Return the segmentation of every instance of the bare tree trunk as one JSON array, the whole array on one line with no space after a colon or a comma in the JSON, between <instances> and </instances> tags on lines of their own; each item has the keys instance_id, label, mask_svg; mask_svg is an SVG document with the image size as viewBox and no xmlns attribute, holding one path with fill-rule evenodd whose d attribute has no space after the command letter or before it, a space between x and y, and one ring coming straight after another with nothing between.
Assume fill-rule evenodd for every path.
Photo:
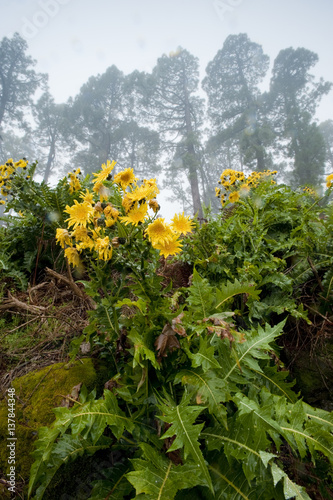
<instances>
[{"instance_id":1,"label":"bare tree trunk","mask_svg":"<svg viewBox=\"0 0 333 500\"><path fill-rule=\"evenodd\" d=\"M203 218L203 214L200 196L198 177L198 172L199 162L195 150L193 142L194 136L190 111L190 107L185 71L184 69L183 76L183 84L185 100L185 115L187 151L186 166L188 167L190 184L192 196L194 214L197 214L198 218L201 219Z\"/></svg>"}]
</instances>

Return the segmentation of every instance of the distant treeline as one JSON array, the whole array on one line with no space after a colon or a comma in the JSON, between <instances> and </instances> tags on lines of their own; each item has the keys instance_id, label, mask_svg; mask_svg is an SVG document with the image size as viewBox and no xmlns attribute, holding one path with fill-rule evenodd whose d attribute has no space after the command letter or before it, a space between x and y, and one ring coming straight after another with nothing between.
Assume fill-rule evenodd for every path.
<instances>
[{"instance_id":1,"label":"distant treeline","mask_svg":"<svg viewBox=\"0 0 333 500\"><path fill-rule=\"evenodd\" d=\"M174 198L183 200L185 211L202 213L202 203L216 206L215 187L222 170L228 168L245 171L275 169L279 172L278 180L293 185L321 186L325 175L333 170L333 119L317 125L315 114L321 98L331 90L332 84L322 80L316 81L310 72L318 61L318 55L304 48L289 48L281 50L274 62L268 92L261 91L260 87L269 70L269 59L260 45L251 41L246 34L230 35L207 67L205 79L199 81L199 60L184 48L160 57L151 73L136 71L126 75L113 64L102 74L92 76L82 86L78 94L62 104L56 104L48 88L48 75L37 73L34 69L36 62L27 54L28 44L18 33L11 38L4 38L0 43L0 160L3 164L8 157L38 159L39 171L46 181L79 166L86 173L92 172L108 159L117 161L117 169L132 167L138 177L146 178L163 173L164 185L172 190Z\"/></svg>"}]
</instances>

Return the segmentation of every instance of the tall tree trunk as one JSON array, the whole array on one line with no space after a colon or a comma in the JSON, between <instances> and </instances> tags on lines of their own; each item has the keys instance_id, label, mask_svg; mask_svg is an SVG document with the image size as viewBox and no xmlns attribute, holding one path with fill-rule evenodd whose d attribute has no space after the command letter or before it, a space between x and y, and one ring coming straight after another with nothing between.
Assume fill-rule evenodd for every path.
<instances>
[{"instance_id":1,"label":"tall tree trunk","mask_svg":"<svg viewBox=\"0 0 333 500\"><path fill-rule=\"evenodd\" d=\"M185 100L185 116L187 152L186 165L188 169L193 204L193 208L194 214L197 214L198 218L201 219L203 218L203 214L200 196L198 177L198 172L199 162L195 150L193 142L193 137L194 137L192 124L190 110L190 106L184 65L183 66L183 85Z\"/></svg>"},{"instance_id":2,"label":"tall tree trunk","mask_svg":"<svg viewBox=\"0 0 333 500\"><path fill-rule=\"evenodd\" d=\"M51 171L52 166L55 156L55 134L53 134L51 138L51 142L45 171L43 181L46 182L48 181Z\"/></svg>"}]
</instances>

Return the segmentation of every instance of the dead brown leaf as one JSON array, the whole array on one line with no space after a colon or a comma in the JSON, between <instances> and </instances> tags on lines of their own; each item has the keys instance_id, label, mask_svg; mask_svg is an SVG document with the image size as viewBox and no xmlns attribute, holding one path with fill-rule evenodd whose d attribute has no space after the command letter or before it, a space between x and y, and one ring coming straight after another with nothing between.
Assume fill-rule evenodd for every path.
<instances>
[{"instance_id":1,"label":"dead brown leaf","mask_svg":"<svg viewBox=\"0 0 333 500\"><path fill-rule=\"evenodd\" d=\"M69 408L73 407L75 402L79 400L79 395L82 384L82 382L75 386L74 386L71 392L71 394L66 395L62 401L61 400L60 406Z\"/></svg>"},{"instance_id":2,"label":"dead brown leaf","mask_svg":"<svg viewBox=\"0 0 333 500\"><path fill-rule=\"evenodd\" d=\"M161 334L157 338L154 344L158 353L157 362L161 363L163 357L167 357L168 352L171 352L176 349L180 348L179 340L175 336L177 332L173 329L168 322L164 327Z\"/></svg>"}]
</instances>

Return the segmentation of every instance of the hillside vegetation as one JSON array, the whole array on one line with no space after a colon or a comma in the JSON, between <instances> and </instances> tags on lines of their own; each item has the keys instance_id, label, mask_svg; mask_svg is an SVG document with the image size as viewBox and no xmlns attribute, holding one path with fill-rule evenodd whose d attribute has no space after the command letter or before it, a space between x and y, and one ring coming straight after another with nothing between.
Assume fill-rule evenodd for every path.
<instances>
[{"instance_id":1,"label":"hillside vegetation","mask_svg":"<svg viewBox=\"0 0 333 500\"><path fill-rule=\"evenodd\" d=\"M17 478L17 494L23 498L46 498L119 499L290 499L332 499L333 421L330 381L322 373L322 385L327 388L325 398L315 404L300 393L300 381L287 370L306 346L312 354L327 347L327 358L331 353L333 316L332 311L333 213L330 199L332 176L328 176L324 195L304 186L296 189L278 184L276 171L255 172L248 174L226 169L216 181L216 195L222 205L217 214L204 207L204 217L199 219L176 213L169 223L159 216L158 189L155 178L139 181L130 167L113 176L114 162L107 161L98 172L84 178L77 168L54 187L32 180L36 164L10 160L0 168L0 181L7 213L0 231L2 383L5 392L22 375L64 360L68 370L81 358L88 357L104 366L94 390L78 383L54 411L55 417L45 426L39 428L29 477ZM70 479L81 472L84 476L80 487ZM34 386L23 403L22 411L38 387ZM83 472L85 463L93 473ZM6 486L5 472L0 483Z\"/></svg>"}]
</instances>

